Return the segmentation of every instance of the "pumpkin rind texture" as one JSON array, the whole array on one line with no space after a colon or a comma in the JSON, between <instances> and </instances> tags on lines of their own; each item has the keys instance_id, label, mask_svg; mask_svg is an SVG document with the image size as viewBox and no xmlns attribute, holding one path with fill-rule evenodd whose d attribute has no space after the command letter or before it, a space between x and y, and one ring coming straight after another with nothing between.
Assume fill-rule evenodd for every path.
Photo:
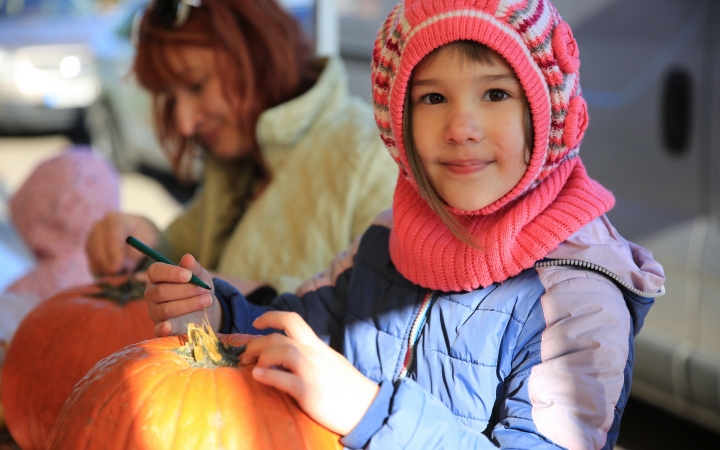
<instances>
[{"instance_id":1,"label":"pumpkin rind texture","mask_svg":"<svg viewBox=\"0 0 720 450\"><path fill-rule=\"evenodd\" d=\"M2 403L0 403L0 431L4 431L6 429L6 425L4 415L4 411L2 407ZM2 369L0 366L0 385L1 387L2 373Z\"/></svg>"},{"instance_id":2,"label":"pumpkin rind texture","mask_svg":"<svg viewBox=\"0 0 720 450\"><path fill-rule=\"evenodd\" d=\"M131 344L154 338L154 323L148 318L147 303L140 297L123 305L104 299L93 297L103 289L98 285L91 285L62 292L46 300L32 310L20 325L9 346L3 368L1 392L3 408L8 429L16 443L25 450L44 449L47 441L60 411L75 385L98 361ZM127 277L115 277L107 281L114 286L121 285Z\"/></svg>"},{"instance_id":3,"label":"pumpkin rind texture","mask_svg":"<svg viewBox=\"0 0 720 450\"><path fill-rule=\"evenodd\" d=\"M4 362L5 356L7 349L7 345L5 341L0 340L0 390L2 386L2 366ZM2 406L2 402L0 400L0 431L4 431L6 429L6 425L4 411Z\"/></svg>"},{"instance_id":4,"label":"pumpkin rind texture","mask_svg":"<svg viewBox=\"0 0 720 450\"><path fill-rule=\"evenodd\" d=\"M280 449L342 449L338 435L327 430L308 417L288 394L257 382L251 376L252 364L212 368L200 366L176 351L188 341L184 335L151 340L129 346L101 361L78 383L62 410L48 444L48 449L83 448L126 449ZM223 343L235 346L243 345L251 336L237 335L218 335Z\"/></svg>"}]
</instances>

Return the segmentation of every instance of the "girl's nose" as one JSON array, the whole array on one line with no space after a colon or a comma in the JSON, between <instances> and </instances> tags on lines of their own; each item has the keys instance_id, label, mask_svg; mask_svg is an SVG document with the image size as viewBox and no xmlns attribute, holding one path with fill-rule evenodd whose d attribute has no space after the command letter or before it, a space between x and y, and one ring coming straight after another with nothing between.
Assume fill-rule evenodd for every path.
<instances>
[{"instance_id":1,"label":"girl's nose","mask_svg":"<svg viewBox=\"0 0 720 450\"><path fill-rule=\"evenodd\" d=\"M179 92L175 97L174 113L177 129L182 136L186 137L190 137L194 135L198 126L200 116L197 102L190 96Z\"/></svg>"},{"instance_id":2,"label":"girl's nose","mask_svg":"<svg viewBox=\"0 0 720 450\"><path fill-rule=\"evenodd\" d=\"M464 107L452 108L448 115L445 130L445 141L451 143L460 145L467 143L478 142L482 139L483 135L481 119L477 113L470 108Z\"/></svg>"}]
</instances>

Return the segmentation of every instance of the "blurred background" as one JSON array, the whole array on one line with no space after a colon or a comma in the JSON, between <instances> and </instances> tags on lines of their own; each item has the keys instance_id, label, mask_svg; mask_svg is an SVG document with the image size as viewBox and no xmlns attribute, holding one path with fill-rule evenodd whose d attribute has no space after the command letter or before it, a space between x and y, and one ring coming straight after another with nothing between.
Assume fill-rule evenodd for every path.
<instances>
[{"instance_id":1,"label":"blurred background","mask_svg":"<svg viewBox=\"0 0 720 450\"><path fill-rule=\"evenodd\" d=\"M636 360L631 400L624 415L619 444L625 450L697 448L720 448L720 26L720 2L713 0L553 0L561 15L572 27L580 47L583 92L590 109L590 124L581 153L590 175L611 189L619 201L609 216L622 235L650 249L666 269L668 294L657 300L636 343ZM32 257L17 236L7 216L7 201L38 163L63 151L70 143L87 144L111 160L122 173L122 210L150 217L161 228L170 223L194 192L195 186L176 183L153 135L149 98L128 74L134 53L130 38L131 19L148 0L0 0L0 292L34 265ZM396 0L282 0L314 41L318 55L341 55L348 67L351 91L370 102L370 55L376 31Z\"/></svg>"}]
</instances>

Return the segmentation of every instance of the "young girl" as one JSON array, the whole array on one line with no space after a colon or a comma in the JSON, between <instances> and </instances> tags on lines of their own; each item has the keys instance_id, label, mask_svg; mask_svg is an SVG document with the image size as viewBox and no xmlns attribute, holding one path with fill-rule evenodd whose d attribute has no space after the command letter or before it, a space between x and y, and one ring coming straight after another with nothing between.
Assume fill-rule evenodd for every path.
<instances>
[{"instance_id":1,"label":"young girl","mask_svg":"<svg viewBox=\"0 0 720 450\"><path fill-rule=\"evenodd\" d=\"M257 362L254 378L291 394L313 419L342 435L347 448L612 448L617 440L621 416L628 397L634 358L633 341L654 298L663 292L664 272L647 251L621 238L603 214L614 205L612 194L588 177L577 153L588 119L578 80L578 50L569 27L546 0L406 0L394 9L378 35L373 60L375 115L383 140L401 169L391 214L382 214L348 252L339 256L327 270L305 284L296 295L285 293L264 309L247 303L239 292L217 279L211 294L187 283L192 271L210 283L208 273L186 254L179 268L155 263L150 269L146 296L158 335L185 332L184 323L201 321L207 306L213 328L222 332L268 334L251 342L242 362Z\"/></svg>"}]
</instances>

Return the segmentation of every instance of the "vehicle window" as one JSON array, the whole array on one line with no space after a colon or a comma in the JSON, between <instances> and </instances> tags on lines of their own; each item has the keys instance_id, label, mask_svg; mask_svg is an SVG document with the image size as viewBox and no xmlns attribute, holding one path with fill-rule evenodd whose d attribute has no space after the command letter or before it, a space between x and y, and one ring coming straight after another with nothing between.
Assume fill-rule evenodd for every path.
<instances>
[{"instance_id":1,"label":"vehicle window","mask_svg":"<svg viewBox=\"0 0 720 450\"><path fill-rule=\"evenodd\" d=\"M343 56L357 58L370 58L375 39L381 25L389 13L397 4L399 0L336 0L341 19L341 49ZM562 14L563 19L569 23L573 28L598 12L619 0L554 0L553 4Z\"/></svg>"},{"instance_id":2,"label":"vehicle window","mask_svg":"<svg viewBox=\"0 0 720 450\"><path fill-rule=\"evenodd\" d=\"M392 8L397 4L397 0L338 0L338 6L341 24L341 51L344 56L369 59L372 53L372 49L378 30Z\"/></svg>"},{"instance_id":3,"label":"vehicle window","mask_svg":"<svg viewBox=\"0 0 720 450\"><path fill-rule=\"evenodd\" d=\"M284 6L298 21L308 36L313 37L315 24L314 16L315 12L315 0L280 0L280 4ZM141 2L137 7L132 9L131 13L124 18L117 30L117 34L127 40L129 40L134 19L137 11L146 7L146 2Z\"/></svg>"},{"instance_id":4,"label":"vehicle window","mask_svg":"<svg viewBox=\"0 0 720 450\"><path fill-rule=\"evenodd\" d=\"M90 14L94 11L95 7L94 2L90 0L0 0L0 17L46 16L54 16L58 15L69 16L82 16Z\"/></svg>"},{"instance_id":5,"label":"vehicle window","mask_svg":"<svg viewBox=\"0 0 720 450\"><path fill-rule=\"evenodd\" d=\"M125 17L116 31L117 35L128 41L129 41L132 30L133 23L135 19L136 14L141 10L146 9L146 2L142 2L139 4L130 10L130 11Z\"/></svg>"},{"instance_id":6,"label":"vehicle window","mask_svg":"<svg viewBox=\"0 0 720 450\"><path fill-rule=\"evenodd\" d=\"M298 21L305 32L311 39L314 39L315 33L315 0L280 0L279 3L294 16L297 21Z\"/></svg>"}]
</instances>

